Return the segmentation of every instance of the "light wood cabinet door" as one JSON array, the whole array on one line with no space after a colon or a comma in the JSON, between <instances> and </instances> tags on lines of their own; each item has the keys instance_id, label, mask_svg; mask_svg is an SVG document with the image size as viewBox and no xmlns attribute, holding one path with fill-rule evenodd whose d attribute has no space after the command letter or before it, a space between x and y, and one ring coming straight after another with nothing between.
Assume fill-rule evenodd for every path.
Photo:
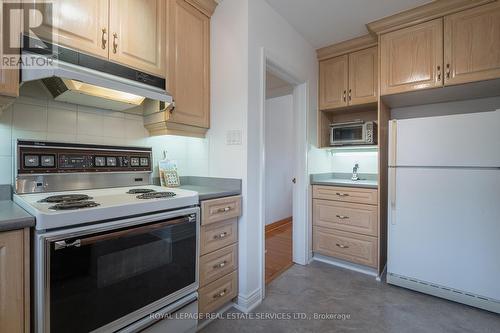
<instances>
[{"instance_id":1,"label":"light wood cabinet door","mask_svg":"<svg viewBox=\"0 0 500 333\"><path fill-rule=\"evenodd\" d=\"M165 20L166 14L165 1L161 0L110 0L109 49L109 59L118 63L161 77L165 77L165 34L166 24Z\"/></svg>"},{"instance_id":2,"label":"light wood cabinet door","mask_svg":"<svg viewBox=\"0 0 500 333\"><path fill-rule=\"evenodd\" d=\"M347 99L348 81L348 55L345 55L326 60L320 61L319 66L319 106L320 110L326 110L349 105Z\"/></svg>"},{"instance_id":3,"label":"light wood cabinet door","mask_svg":"<svg viewBox=\"0 0 500 333\"><path fill-rule=\"evenodd\" d=\"M210 120L210 18L183 0L168 0L167 57L167 89L173 96L175 103L175 107L169 120L173 122L203 128L209 128Z\"/></svg>"},{"instance_id":4,"label":"light wood cabinet door","mask_svg":"<svg viewBox=\"0 0 500 333\"><path fill-rule=\"evenodd\" d=\"M328 228L337 229L343 231L357 233L376 237L378 234L378 207L374 205L367 205L341 202L326 200L313 199L313 225Z\"/></svg>"},{"instance_id":5,"label":"light wood cabinet door","mask_svg":"<svg viewBox=\"0 0 500 333\"><path fill-rule=\"evenodd\" d=\"M84 52L93 55L105 58L108 58L108 42L109 38L108 31L108 0L60 0L52 2L52 27L48 21L44 21L37 31L38 35L42 38L48 38L52 37L54 43ZM50 16L44 15L44 19Z\"/></svg>"},{"instance_id":6,"label":"light wood cabinet door","mask_svg":"<svg viewBox=\"0 0 500 333\"><path fill-rule=\"evenodd\" d=\"M491 4L464 11L445 17L444 46L445 84L450 85L489 79L500 78L500 3L496 2Z\"/></svg>"},{"instance_id":7,"label":"light wood cabinet door","mask_svg":"<svg viewBox=\"0 0 500 333\"><path fill-rule=\"evenodd\" d=\"M349 91L348 93L349 105L356 105L377 102L378 86L378 48L376 47L366 49L349 54Z\"/></svg>"},{"instance_id":8,"label":"light wood cabinet door","mask_svg":"<svg viewBox=\"0 0 500 333\"><path fill-rule=\"evenodd\" d=\"M321 254L338 258L356 263L373 267L377 267L378 263L377 255L378 253L378 239L374 237L325 228L317 226L313 226L313 251Z\"/></svg>"},{"instance_id":9,"label":"light wood cabinet door","mask_svg":"<svg viewBox=\"0 0 500 333\"><path fill-rule=\"evenodd\" d=\"M29 264L29 251L27 248L29 241L29 231L17 230L0 233L0 332L29 332L29 274L28 270Z\"/></svg>"},{"instance_id":10,"label":"light wood cabinet door","mask_svg":"<svg viewBox=\"0 0 500 333\"><path fill-rule=\"evenodd\" d=\"M4 65L3 60L0 64L0 106L7 104L13 100L11 97L17 97L19 94L19 70L8 67ZM0 24L0 58L3 59L4 55L4 50L3 46L5 41L4 39L9 37L4 29L3 24ZM18 31L11 31L9 36L14 36L19 34L21 28L19 19ZM0 17L4 18L3 5L4 1L2 0L0 3ZM10 27L11 30L15 27Z\"/></svg>"},{"instance_id":11,"label":"light wood cabinet door","mask_svg":"<svg viewBox=\"0 0 500 333\"><path fill-rule=\"evenodd\" d=\"M392 32L382 35L380 39L381 55L381 95L391 94L436 87L442 86L443 78L443 27L442 18L434 20Z\"/></svg>"}]
</instances>

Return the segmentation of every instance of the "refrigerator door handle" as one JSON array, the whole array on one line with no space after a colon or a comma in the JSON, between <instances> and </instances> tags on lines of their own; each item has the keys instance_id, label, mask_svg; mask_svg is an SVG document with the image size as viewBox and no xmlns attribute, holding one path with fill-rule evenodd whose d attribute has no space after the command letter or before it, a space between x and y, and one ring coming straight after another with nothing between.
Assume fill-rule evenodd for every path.
<instances>
[{"instance_id":1,"label":"refrigerator door handle","mask_svg":"<svg viewBox=\"0 0 500 333\"><path fill-rule=\"evenodd\" d=\"M396 166L397 160L397 120L391 120L391 127L390 154L390 166Z\"/></svg>"},{"instance_id":2,"label":"refrigerator door handle","mask_svg":"<svg viewBox=\"0 0 500 333\"><path fill-rule=\"evenodd\" d=\"M396 207L396 175L397 169L394 167L390 167L389 170L389 186L390 184L389 193L390 206L389 209L389 217L388 215L391 224L396 225L395 213Z\"/></svg>"}]
</instances>

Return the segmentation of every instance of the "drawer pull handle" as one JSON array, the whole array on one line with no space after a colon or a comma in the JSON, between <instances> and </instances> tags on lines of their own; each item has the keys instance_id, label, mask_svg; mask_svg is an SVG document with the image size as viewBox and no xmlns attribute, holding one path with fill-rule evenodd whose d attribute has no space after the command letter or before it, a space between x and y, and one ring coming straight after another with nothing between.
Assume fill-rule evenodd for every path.
<instances>
[{"instance_id":1,"label":"drawer pull handle","mask_svg":"<svg viewBox=\"0 0 500 333\"><path fill-rule=\"evenodd\" d=\"M213 299L216 299L222 297L227 293L227 289L224 289L224 290L214 295L213 294Z\"/></svg>"},{"instance_id":2,"label":"drawer pull handle","mask_svg":"<svg viewBox=\"0 0 500 333\"><path fill-rule=\"evenodd\" d=\"M231 209L231 207L223 207L225 208L221 208L216 211L219 213L225 213L230 211Z\"/></svg>"},{"instance_id":3,"label":"drawer pull handle","mask_svg":"<svg viewBox=\"0 0 500 333\"><path fill-rule=\"evenodd\" d=\"M345 249L349 248L349 246L340 244L337 243L336 246L340 248Z\"/></svg>"},{"instance_id":4,"label":"drawer pull handle","mask_svg":"<svg viewBox=\"0 0 500 333\"><path fill-rule=\"evenodd\" d=\"M340 215L336 215L336 217L342 220L346 219L350 219L349 218L348 216Z\"/></svg>"},{"instance_id":5,"label":"drawer pull handle","mask_svg":"<svg viewBox=\"0 0 500 333\"><path fill-rule=\"evenodd\" d=\"M224 232L220 234L214 236L214 239L222 239L226 237L228 235L227 232Z\"/></svg>"},{"instance_id":6,"label":"drawer pull handle","mask_svg":"<svg viewBox=\"0 0 500 333\"><path fill-rule=\"evenodd\" d=\"M220 263L213 266L213 269L219 269L224 267L227 263L228 262L224 260L224 261Z\"/></svg>"},{"instance_id":7,"label":"drawer pull handle","mask_svg":"<svg viewBox=\"0 0 500 333\"><path fill-rule=\"evenodd\" d=\"M336 195L342 197L350 196L348 195L350 194L342 193L337 192Z\"/></svg>"}]
</instances>

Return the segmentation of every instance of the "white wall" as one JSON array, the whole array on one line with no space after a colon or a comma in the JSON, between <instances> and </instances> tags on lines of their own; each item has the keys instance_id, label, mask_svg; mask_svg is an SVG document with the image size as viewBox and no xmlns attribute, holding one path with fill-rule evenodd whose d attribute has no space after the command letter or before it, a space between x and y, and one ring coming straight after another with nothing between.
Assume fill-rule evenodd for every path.
<instances>
[{"instance_id":1,"label":"white wall","mask_svg":"<svg viewBox=\"0 0 500 333\"><path fill-rule=\"evenodd\" d=\"M293 110L293 95L280 96L282 97L271 98L266 100L265 115L265 167L266 171L265 192L265 197L266 203L265 208L266 224L270 224L292 216L293 186L291 180L294 175L294 169Z\"/></svg>"},{"instance_id":2,"label":"white wall","mask_svg":"<svg viewBox=\"0 0 500 333\"><path fill-rule=\"evenodd\" d=\"M315 117L317 89L317 65L316 52L310 44L288 24L289 23L271 8L265 0L249 0L248 5L248 37L248 100L247 127L248 135L247 170L248 188L246 193L248 218L249 223L243 228L247 236L247 248L242 250L248 253L255 253L256 249L263 248L262 239L263 230L259 226L264 224L261 220L262 210L260 203L260 189L259 175L263 157L261 153L262 141L261 114L260 116L261 102L264 98L261 83L263 78L262 49L271 57L276 64L294 74L296 81L308 83L307 100L307 106L310 117L308 122L310 130ZM245 261L249 274L247 284L240 291L243 297L260 291L262 275L262 258L255 255L248 255ZM295 240L305 241L295 230L295 227L301 225L300 221L295 221L294 232L294 242L298 248L302 245ZM303 262L307 260L301 252L299 262ZM304 236L306 230L299 232ZM308 187L301 188L305 191Z\"/></svg>"},{"instance_id":3,"label":"white wall","mask_svg":"<svg viewBox=\"0 0 500 333\"><path fill-rule=\"evenodd\" d=\"M263 47L286 68L292 69L301 81L309 83L309 110L312 118L315 118L317 87L317 64L315 50L280 16L263 0L227 0L220 3L212 19L211 27L212 39L212 62L211 66L212 82L212 127L209 132L210 158L209 175L214 176L242 177L243 214L239 222L239 294L238 303L241 309L247 309L261 299L262 260L256 253L262 247L260 222L261 214L259 198L260 192L259 171L262 159L261 151L260 104L263 99L261 88L261 51ZM242 146L228 146L225 141L228 130L242 130ZM315 123L315 119L311 119L310 124Z\"/></svg>"},{"instance_id":4,"label":"white wall","mask_svg":"<svg viewBox=\"0 0 500 333\"><path fill-rule=\"evenodd\" d=\"M64 103L54 101L42 91L35 89L21 92L25 95L20 97L0 115L0 184L13 184L15 175L15 148L17 139L25 139L115 145L149 146L153 148L153 165L157 165L158 159L163 158L162 152L166 149L169 153L169 158L177 160L180 175L197 175L204 176L208 175L208 140L204 139L169 136L149 137L148 133L143 124L143 118L140 116ZM158 174L156 167L154 175Z\"/></svg>"},{"instance_id":5,"label":"white wall","mask_svg":"<svg viewBox=\"0 0 500 333\"><path fill-rule=\"evenodd\" d=\"M246 168L246 119L248 76L247 60L248 38L248 14L247 0L229 0L220 3L211 19L211 127L208 132L210 161L209 162L209 174L214 177L237 178L243 178ZM226 138L229 131L235 131L241 134L241 145L226 145ZM242 186L245 187L245 179Z\"/></svg>"}]
</instances>

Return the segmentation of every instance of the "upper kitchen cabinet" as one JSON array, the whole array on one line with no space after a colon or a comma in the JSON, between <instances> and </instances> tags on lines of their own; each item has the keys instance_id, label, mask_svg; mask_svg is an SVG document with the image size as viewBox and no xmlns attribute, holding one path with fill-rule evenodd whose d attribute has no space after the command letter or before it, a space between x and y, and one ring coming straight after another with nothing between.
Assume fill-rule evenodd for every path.
<instances>
[{"instance_id":1,"label":"upper kitchen cabinet","mask_svg":"<svg viewBox=\"0 0 500 333\"><path fill-rule=\"evenodd\" d=\"M494 79L500 77L500 3L494 1L494 3L460 12L452 15L446 16L444 20L444 53L445 75L445 84L457 84L476 81Z\"/></svg>"},{"instance_id":2,"label":"upper kitchen cabinet","mask_svg":"<svg viewBox=\"0 0 500 333\"><path fill-rule=\"evenodd\" d=\"M326 110L340 107L344 107L348 105L347 97L348 83L349 75L348 77L349 61L348 55L344 55L337 57L321 61L320 60L319 67L319 106L320 110Z\"/></svg>"},{"instance_id":3,"label":"upper kitchen cabinet","mask_svg":"<svg viewBox=\"0 0 500 333\"><path fill-rule=\"evenodd\" d=\"M203 128L209 128L210 120L210 18L201 11L184 0L169 0L167 11L168 16L167 39L167 90L174 96L175 106L170 115L169 122Z\"/></svg>"},{"instance_id":4,"label":"upper kitchen cabinet","mask_svg":"<svg viewBox=\"0 0 500 333\"><path fill-rule=\"evenodd\" d=\"M109 23L109 58L113 61L146 72L163 77L165 76L165 21L166 13L164 0L110 0L109 5L110 14Z\"/></svg>"},{"instance_id":5,"label":"upper kitchen cabinet","mask_svg":"<svg viewBox=\"0 0 500 333\"><path fill-rule=\"evenodd\" d=\"M381 95L400 93L415 90L442 86L443 78L443 70L442 66L443 58L443 20L440 18L434 20L384 34L380 36L381 59L380 63L381 69Z\"/></svg>"},{"instance_id":6,"label":"upper kitchen cabinet","mask_svg":"<svg viewBox=\"0 0 500 333\"><path fill-rule=\"evenodd\" d=\"M61 0L52 2L52 26L48 21L43 21L41 26L37 30L37 35L42 38L52 39L54 43L63 46L104 58L108 58L108 42L109 38L108 29L108 0L88 0L84 1L76 0ZM42 15L46 20L50 15ZM30 7L30 4L25 5Z\"/></svg>"},{"instance_id":7,"label":"upper kitchen cabinet","mask_svg":"<svg viewBox=\"0 0 500 333\"><path fill-rule=\"evenodd\" d=\"M349 91L348 93L349 105L357 105L377 102L378 90L378 48L376 47L366 49L349 54Z\"/></svg>"},{"instance_id":8,"label":"upper kitchen cabinet","mask_svg":"<svg viewBox=\"0 0 500 333\"><path fill-rule=\"evenodd\" d=\"M4 65L3 60L0 64L0 109L5 106L13 102L14 98L19 95L19 70L11 68ZM4 50L3 48L5 35L4 32L4 28L2 24L0 24L0 58L4 58ZM3 17L3 0L0 3L0 17ZM20 34L20 20L18 20L19 24L18 29ZM15 35L15 31L14 33L10 35Z\"/></svg>"}]
</instances>

